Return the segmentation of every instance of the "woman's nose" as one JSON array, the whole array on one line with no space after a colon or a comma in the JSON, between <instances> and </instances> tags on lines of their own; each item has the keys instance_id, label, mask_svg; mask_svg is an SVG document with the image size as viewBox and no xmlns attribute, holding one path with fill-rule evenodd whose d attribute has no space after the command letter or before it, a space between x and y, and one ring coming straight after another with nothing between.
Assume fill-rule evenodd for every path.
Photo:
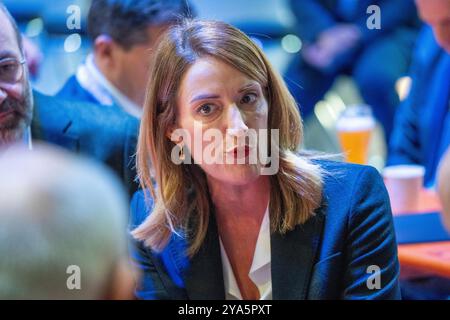
<instances>
[{"instance_id":1,"label":"woman's nose","mask_svg":"<svg viewBox=\"0 0 450 320\"><path fill-rule=\"evenodd\" d=\"M236 136L240 136L245 135L248 130L248 128L245 122L241 112L238 107L234 104L229 108L228 113L228 117L227 134L229 135Z\"/></svg>"}]
</instances>

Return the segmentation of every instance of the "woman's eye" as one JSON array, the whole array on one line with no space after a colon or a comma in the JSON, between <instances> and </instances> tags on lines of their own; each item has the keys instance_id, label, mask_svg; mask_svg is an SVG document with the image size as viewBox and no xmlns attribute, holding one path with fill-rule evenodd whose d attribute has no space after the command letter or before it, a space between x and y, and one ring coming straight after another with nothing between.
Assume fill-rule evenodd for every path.
<instances>
[{"instance_id":1,"label":"woman's eye","mask_svg":"<svg viewBox=\"0 0 450 320\"><path fill-rule=\"evenodd\" d=\"M256 94L250 93L252 94L247 94L242 97L241 102L243 104L251 104L256 101L257 97Z\"/></svg>"},{"instance_id":2,"label":"woman's eye","mask_svg":"<svg viewBox=\"0 0 450 320\"><path fill-rule=\"evenodd\" d=\"M214 106L209 104L204 104L206 105L203 105L197 109L197 112L201 114L202 115L208 115L214 111Z\"/></svg>"}]
</instances>

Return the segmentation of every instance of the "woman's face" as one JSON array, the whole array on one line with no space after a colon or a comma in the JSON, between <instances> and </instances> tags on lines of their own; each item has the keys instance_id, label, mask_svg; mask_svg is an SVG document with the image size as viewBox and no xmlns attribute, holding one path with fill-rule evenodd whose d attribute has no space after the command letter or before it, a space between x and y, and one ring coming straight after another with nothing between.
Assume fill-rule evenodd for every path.
<instances>
[{"instance_id":1,"label":"woman's face","mask_svg":"<svg viewBox=\"0 0 450 320\"><path fill-rule=\"evenodd\" d=\"M184 148L188 148L195 162L204 170L208 177L222 182L237 185L247 184L258 177L261 165L257 159L257 138L254 134L265 134L259 129L267 129L268 119L268 104L264 95L263 89L258 82L249 78L241 72L220 60L208 57L199 59L193 64L183 76L177 97L177 119L175 128L184 129L191 139L183 139ZM181 140L172 139L177 143Z\"/></svg>"}]
</instances>

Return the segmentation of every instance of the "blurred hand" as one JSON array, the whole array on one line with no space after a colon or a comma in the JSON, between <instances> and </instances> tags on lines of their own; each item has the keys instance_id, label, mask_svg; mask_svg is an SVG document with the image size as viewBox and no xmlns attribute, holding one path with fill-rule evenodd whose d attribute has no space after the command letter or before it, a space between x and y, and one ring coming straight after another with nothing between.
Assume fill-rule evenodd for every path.
<instances>
[{"instance_id":1,"label":"blurred hand","mask_svg":"<svg viewBox=\"0 0 450 320\"><path fill-rule=\"evenodd\" d=\"M305 45L302 51L302 56L306 63L318 69L324 69L328 67L332 63L333 59L333 55L331 51L325 48L319 47L316 43L311 45Z\"/></svg>"},{"instance_id":2,"label":"blurred hand","mask_svg":"<svg viewBox=\"0 0 450 320\"><path fill-rule=\"evenodd\" d=\"M43 57L42 53L37 45L33 42L28 37L24 36L22 37L23 41L23 46L26 62L30 73L32 77L34 77L38 75L40 65L42 61Z\"/></svg>"},{"instance_id":3,"label":"blurred hand","mask_svg":"<svg viewBox=\"0 0 450 320\"><path fill-rule=\"evenodd\" d=\"M303 57L307 63L319 69L325 69L333 63L339 55L348 51L357 46L361 38L361 34L358 28L352 24L339 24L322 32L316 42L308 46L306 46L302 52Z\"/></svg>"}]
</instances>

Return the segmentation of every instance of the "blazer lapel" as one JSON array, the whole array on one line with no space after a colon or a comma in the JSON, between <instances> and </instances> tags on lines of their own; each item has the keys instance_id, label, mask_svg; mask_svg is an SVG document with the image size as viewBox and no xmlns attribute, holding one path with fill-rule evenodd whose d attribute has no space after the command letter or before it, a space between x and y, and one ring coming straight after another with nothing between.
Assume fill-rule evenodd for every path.
<instances>
[{"instance_id":1,"label":"blazer lapel","mask_svg":"<svg viewBox=\"0 0 450 320\"><path fill-rule=\"evenodd\" d=\"M316 215L308 220L305 224L297 226L294 230L284 235L277 233L271 234L271 264L272 286L272 295L274 300L282 299L289 300L305 299L311 276L312 268L315 262L320 241L325 217L325 209L323 204L322 207L316 210Z\"/></svg>"},{"instance_id":2,"label":"blazer lapel","mask_svg":"<svg viewBox=\"0 0 450 320\"><path fill-rule=\"evenodd\" d=\"M212 212L209 219L209 227L204 241L198 253L190 260L190 264L185 273L185 283L187 294L190 299L202 299L206 300L210 299L221 300L225 300L225 293L219 239L217 227L214 213Z\"/></svg>"},{"instance_id":3,"label":"blazer lapel","mask_svg":"<svg viewBox=\"0 0 450 320\"><path fill-rule=\"evenodd\" d=\"M55 144L75 152L79 152L79 140L75 131L73 120L65 113L61 111L55 97L47 97L35 91L33 93L33 116L31 124L31 130L32 140L37 141L42 141Z\"/></svg>"}]
</instances>

